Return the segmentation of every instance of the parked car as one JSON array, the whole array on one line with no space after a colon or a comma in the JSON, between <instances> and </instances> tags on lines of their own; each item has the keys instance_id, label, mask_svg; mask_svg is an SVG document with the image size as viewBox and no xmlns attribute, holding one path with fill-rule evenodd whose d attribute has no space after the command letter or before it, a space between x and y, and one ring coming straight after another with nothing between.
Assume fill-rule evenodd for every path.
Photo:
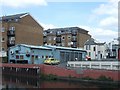
<instances>
[{"instance_id":1,"label":"parked car","mask_svg":"<svg viewBox=\"0 0 120 90\"><path fill-rule=\"evenodd\" d=\"M55 65L56 65L60 64L60 60L58 60L54 58L49 58L45 60L44 59L44 64Z\"/></svg>"},{"instance_id":2,"label":"parked car","mask_svg":"<svg viewBox=\"0 0 120 90\"><path fill-rule=\"evenodd\" d=\"M86 60L91 61L91 57L87 56L86 55Z\"/></svg>"}]
</instances>

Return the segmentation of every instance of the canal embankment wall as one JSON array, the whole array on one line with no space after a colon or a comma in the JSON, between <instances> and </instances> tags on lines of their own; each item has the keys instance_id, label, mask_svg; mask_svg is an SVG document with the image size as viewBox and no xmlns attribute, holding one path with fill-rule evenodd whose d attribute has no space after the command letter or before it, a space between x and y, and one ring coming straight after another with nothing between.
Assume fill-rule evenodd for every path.
<instances>
[{"instance_id":1,"label":"canal embankment wall","mask_svg":"<svg viewBox=\"0 0 120 90\"><path fill-rule=\"evenodd\" d=\"M103 70L87 69L82 69L81 73L78 74L75 70L73 70L69 69L56 66L47 65L41 64L40 65L34 64L1 64L0 67L2 67L3 73L14 74L18 75L31 76L29 75L33 76L31 75L36 76L40 76L41 74L48 75L54 75L60 77L69 77L80 78L84 78L88 77L93 79L97 79L102 76L106 76L104 77L109 78L113 80L114 81L120 81L120 71L118 70Z\"/></svg>"}]
</instances>

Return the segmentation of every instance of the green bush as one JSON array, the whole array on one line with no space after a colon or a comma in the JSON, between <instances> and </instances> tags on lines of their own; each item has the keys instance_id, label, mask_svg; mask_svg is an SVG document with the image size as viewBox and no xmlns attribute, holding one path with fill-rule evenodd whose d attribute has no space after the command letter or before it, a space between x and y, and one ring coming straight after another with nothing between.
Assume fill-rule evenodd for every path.
<instances>
[{"instance_id":1,"label":"green bush","mask_svg":"<svg viewBox=\"0 0 120 90\"><path fill-rule=\"evenodd\" d=\"M41 79L48 80L57 80L58 76L51 74L47 75L43 74L40 74Z\"/></svg>"},{"instance_id":2,"label":"green bush","mask_svg":"<svg viewBox=\"0 0 120 90\"><path fill-rule=\"evenodd\" d=\"M97 80L104 81L113 81L113 79L109 77L104 76L100 76Z\"/></svg>"},{"instance_id":3,"label":"green bush","mask_svg":"<svg viewBox=\"0 0 120 90\"><path fill-rule=\"evenodd\" d=\"M91 78L88 76L84 77L81 79L88 80L93 80L93 78Z\"/></svg>"},{"instance_id":4,"label":"green bush","mask_svg":"<svg viewBox=\"0 0 120 90\"><path fill-rule=\"evenodd\" d=\"M2 57L2 63L7 63L8 62L8 58L6 57Z\"/></svg>"}]
</instances>

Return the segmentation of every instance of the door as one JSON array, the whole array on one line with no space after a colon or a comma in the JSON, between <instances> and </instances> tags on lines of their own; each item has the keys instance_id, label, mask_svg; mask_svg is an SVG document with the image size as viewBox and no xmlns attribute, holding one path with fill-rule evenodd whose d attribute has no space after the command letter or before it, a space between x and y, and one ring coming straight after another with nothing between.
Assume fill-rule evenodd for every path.
<instances>
[{"instance_id":1,"label":"door","mask_svg":"<svg viewBox=\"0 0 120 90\"><path fill-rule=\"evenodd\" d=\"M32 64L34 64L34 55L32 55L32 59L31 60Z\"/></svg>"}]
</instances>

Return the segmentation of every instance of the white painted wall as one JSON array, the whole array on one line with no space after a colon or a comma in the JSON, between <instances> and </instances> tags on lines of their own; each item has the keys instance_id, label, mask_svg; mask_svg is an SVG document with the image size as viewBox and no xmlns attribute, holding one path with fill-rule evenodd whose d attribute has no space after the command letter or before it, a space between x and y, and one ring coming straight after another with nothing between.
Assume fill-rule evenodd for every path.
<instances>
[{"instance_id":1,"label":"white painted wall","mask_svg":"<svg viewBox=\"0 0 120 90\"><path fill-rule=\"evenodd\" d=\"M92 59L96 59L100 60L101 59L106 58L106 50L105 52L106 48L106 45L90 45L90 49L88 50L86 50L86 46L85 44L84 48L87 52L88 56L92 57L90 58ZM94 52L94 48L95 46L95 50ZM101 54L102 56L103 57L100 56ZM90 56L89 54L90 52Z\"/></svg>"},{"instance_id":2,"label":"white painted wall","mask_svg":"<svg viewBox=\"0 0 120 90\"><path fill-rule=\"evenodd\" d=\"M76 67L85 68L88 69L86 68L95 69L100 69L113 70L120 70L120 62L118 61L68 61L67 64L67 66L72 67Z\"/></svg>"}]
</instances>

